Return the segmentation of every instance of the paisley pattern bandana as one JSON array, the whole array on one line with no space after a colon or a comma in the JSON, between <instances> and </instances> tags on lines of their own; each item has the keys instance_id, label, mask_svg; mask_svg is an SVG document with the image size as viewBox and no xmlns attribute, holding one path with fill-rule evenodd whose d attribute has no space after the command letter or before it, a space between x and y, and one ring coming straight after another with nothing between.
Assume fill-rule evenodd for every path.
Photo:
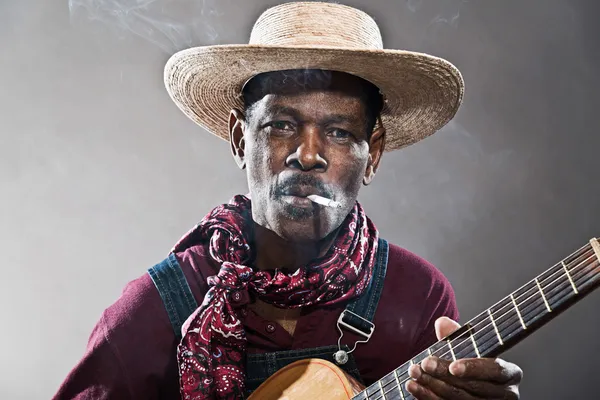
<instances>
[{"instance_id":1,"label":"paisley pattern bandana","mask_svg":"<svg viewBox=\"0 0 600 400\"><path fill-rule=\"evenodd\" d=\"M329 305L348 300L364 293L372 276L378 240L378 232L358 201L341 226L338 234L327 254L289 275L279 270L252 270L254 256L247 237L252 230L251 201L245 196L237 195L229 203L218 206L205 216L200 223L183 237L172 250L181 251L193 245L202 244L208 245L210 256L221 265L217 275L207 278L209 289L202 303L187 320L181 329L183 337L177 349L181 395L184 400L243 399L245 394L245 369L246 338L241 318L242 308L233 308L229 297L242 291L248 291L268 303L283 308L295 308L314 305Z\"/></svg>"}]
</instances>

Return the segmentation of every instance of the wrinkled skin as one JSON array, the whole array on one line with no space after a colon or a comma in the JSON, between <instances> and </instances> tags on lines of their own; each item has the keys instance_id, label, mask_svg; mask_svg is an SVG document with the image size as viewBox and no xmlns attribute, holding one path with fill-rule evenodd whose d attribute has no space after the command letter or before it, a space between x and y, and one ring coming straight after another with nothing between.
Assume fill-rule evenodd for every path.
<instances>
[{"instance_id":1,"label":"wrinkled skin","mask_svg":"<svg viewBox=\"0 0 600 400\"><path fill-rule=\"evenodd\" d=\"M247 169L247 177L253 204L253 219L258 224L289 240L304 241L318 241L330 234L340 225L355 203L361 185L370 183L375 174L383 148L384 129L376 130L370 138L364 127L366 123L364 106L358 98L339 92L317 91L284 96L269 94L253 107L252 118L246 122L242 113L237 110L231 113L232 148L238 165ZM338 209L312 205L302 207L289 203L282 194L288 183L295 183L309 191L325 196L341 203L343 207Z\"/></svg>"}]
</instances>

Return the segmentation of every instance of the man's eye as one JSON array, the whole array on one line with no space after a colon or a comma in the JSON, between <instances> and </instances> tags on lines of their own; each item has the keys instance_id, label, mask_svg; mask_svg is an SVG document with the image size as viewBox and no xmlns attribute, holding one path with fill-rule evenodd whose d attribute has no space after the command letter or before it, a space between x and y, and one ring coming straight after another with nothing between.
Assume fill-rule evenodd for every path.
<instances>
[{"instance_id":1,"label":"man's eye","mask_svg":"<svg viewBox=\"0 0 600 400\"><path fill-rule=\"evenodd\" d=\"M345 139L350 137L353 135L349 132L341 129L334 129L330 131L330 135L338 139Z\"/></svg>"},{"instance_id":2,"label":"man's eye","mask_svg":"<svg viewBox=\"0 0 600 400\"><path fill-rule=\"evenodd\" d=\"M268 125L277 130L294 130L294 126L290 123L285 121L275 121L271 123Z\"/></svg>"}]
</instances>

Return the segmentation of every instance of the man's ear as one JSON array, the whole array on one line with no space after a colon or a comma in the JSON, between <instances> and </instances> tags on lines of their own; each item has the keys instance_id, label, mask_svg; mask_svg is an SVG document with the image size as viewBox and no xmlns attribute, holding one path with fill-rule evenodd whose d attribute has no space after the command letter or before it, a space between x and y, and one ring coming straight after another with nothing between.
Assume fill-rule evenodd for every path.
<instances>
[{"instance_id":1,"label":"man's ear","mask_svg":"<svg viewBox=\"0 0 600 400\"><path fill-rule=\"evenodd\" d=\"M369 159L363 180L363 185L369 185L373 180L379 166L382 154L383 154L385 146L385 135L386 131L380 119L378 126L372 133L369 143Z\"/></svg>"},{"instance_id":2,"label":"man's ear","mask_svg":"<svg viewBox=\"0 0 600 400\"><path fill-rule=\"evenodd\" d=\"M244 135L245 123L246 123L244 115L239 109L234 109L230 111L229 124L229 134L231 150L233 156L236 163L240 169L245 169L246 165L245 156L245 144Z\"/></svg>"}]
</instances>

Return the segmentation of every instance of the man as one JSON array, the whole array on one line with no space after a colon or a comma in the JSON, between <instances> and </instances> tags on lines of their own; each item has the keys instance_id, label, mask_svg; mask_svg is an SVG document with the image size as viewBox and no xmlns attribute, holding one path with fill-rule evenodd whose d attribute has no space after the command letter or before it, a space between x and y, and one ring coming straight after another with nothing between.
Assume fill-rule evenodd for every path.
<instances>
[{"instance_id":1,"label":"man","mask_svg":"<svg viewBox=\"0 0 600 400\"><path fill-rule=\"evenodd\" d=\"M361 186L372 182L384 151L397 150L434 133L454 116L462 99L463 83L459 72L447 61L423 54L383 49L378 27L368 15L353 8L333 3L288 3L266 10L255 24L249 45L200 47L183 51L171 57L164 72L168 92L183 112L207 130L229 141L235 163L246 171L250 196L238 196L213 210L175 245L168 258L128 285L120 299L105 311L91 336L86 354L59 388L56 399L174 399L237 399L253 391L280 367L303 358L326 358L367 386L456 329L458 316L453 290L443 274L417 256L380 238L376 227L356 200ZM438 353L410 367L410 377L400 390L419 399L516 399L522 372L516 365L497 359L466 359L453 362L442 354Z\"/></svg>"}]
</instances>

